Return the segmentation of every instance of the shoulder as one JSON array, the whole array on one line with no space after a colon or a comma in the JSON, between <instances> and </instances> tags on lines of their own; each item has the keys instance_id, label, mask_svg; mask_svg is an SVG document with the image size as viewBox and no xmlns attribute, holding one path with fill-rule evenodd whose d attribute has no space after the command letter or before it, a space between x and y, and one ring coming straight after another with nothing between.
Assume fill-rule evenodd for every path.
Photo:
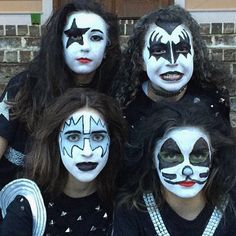
<instances>
[{"instance_id":1,"label":"shoulder","mask_svg":"<svg viewBox=\"0 0 236 236\"><path fill-rule=\"evenodd\" d=\"M3 94L4 96L7 92L8 94L8 99L14 97L21 87L22 87L26 80L29 75L27 71L23 71L25 72L22 72L18 74L10 79Z\"/></svg>"},{"instance_id":2,"label":"shoulder","mask_svg":"<svg viewBox=\"0 0 236 236\"><path fill-rule=\"evenodd\" d=\"M228 91L224 86L220 89L214 88L203 88L196 86L196 87L188 89L186 95L184 99L192 100L193 103L197 103L200 102L207 106L212 112L216 117L220 115L225 119L229 121L229 114L230 110L229 103L229 95Z\"/></svg>"}]
</instances>

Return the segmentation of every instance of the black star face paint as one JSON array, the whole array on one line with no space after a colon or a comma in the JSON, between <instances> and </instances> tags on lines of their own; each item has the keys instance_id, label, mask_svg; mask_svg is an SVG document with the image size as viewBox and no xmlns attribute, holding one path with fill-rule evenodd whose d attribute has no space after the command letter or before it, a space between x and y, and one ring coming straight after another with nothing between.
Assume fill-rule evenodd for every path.
<instances>
[{"instance_id":1,"label":"black star face paint","mask_svg":"<svg viewBox=\"0 0 236 236\"><path fill-rule=\"evenodd\" d=\"M193 127L179 127L171 130L160 140L156 144L154 155L155 156L154 160L160 180L165 189L179 197L184 198L188 198L196 196L203 188L208 178L211 164L211 152L210 141L205 133L201 129Z\"/></svg>"},{"instance_id":2,"label":"black star face paint","mask_svg":"<svg viewBox=\"0 0 236 236\"><path fill-rule=\"evenodd\" d=\"M193 59L194 53L192 43L192 37L190 32L187 27L183 25L171 24L162 24L160 27L154 24L149 27L149 29L146 34L145 39L145 43L143 53L144 67L150 80L155 87L159 87L167 91L174 92L178 91L185 85L186 85L191 78L193 71Z\"/></svg>"},{"instance_id":3,"label":"black star face paint","mask_svg":"<svg viewBox=\"0 0 236 236\"><path fill-rule=\"evenodd\" d=\"M66 48L68 48L71 44L76 42L80 44L80 45L84 45L83 35L91 28L78 28L76 24L76 19L74 18L71 28L65 31L64 32L68 38L66 45Z\"/></svg>"},{"instance_id":4,"label":"black star face paint","mask_svg":"<svg viewBox=\"0 0 236 236\"><path fill-rule=\"evenodd\" d=\"M82 182L89 182L94 180L102 170L106 164L108 159L109 151L110 139L106 125L103 119L99 113L95 110L86 108L84 108L74 113L66 120L61 129L59 136L59 144L62 161L69 173Z\"/></svg>"},{"instance_id":5,"label":"black star face paint","mask_svg":"<svg viewBox=\"0 0 236 236\"><path fill-rule=\"evenodd\" d=\"M95 71L101 64L105 53L106 47L108 43L107 26L106 22L102 18L96 14L88 12L79 11L72 14L68 17L67 22L64 28L62 39L63 44L65 61L68 67L74 72L78 74L88 74Z\"/></svg>"}]
</instances>

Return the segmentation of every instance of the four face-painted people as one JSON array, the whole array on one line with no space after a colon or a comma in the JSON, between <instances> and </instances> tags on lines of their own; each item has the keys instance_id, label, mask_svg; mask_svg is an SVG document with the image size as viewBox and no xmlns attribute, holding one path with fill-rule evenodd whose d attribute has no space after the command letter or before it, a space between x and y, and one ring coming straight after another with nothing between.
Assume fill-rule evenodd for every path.
<instances>
[{"instance_id":1,"label":"four face-painted people","mask_svg":"<svg viewBox=\"0 0 236 236\"><path fill-rule=\"evenodd\" d=\"M132 127L140 120L151 114L151 108L161 101L176 102L181 99L191 100L193 105L200 102L206 103L216 117L221 113L228 119L227 101L221 95L220 91L216 89L215 84L209 85L207 81L209 80L207 70L210 70L210 63L206 55L206 49L200 36L199 28L197 24L186 11L181 8L175 6L153 12L139 20L128 44L129 49L124 54L124 63L117 78L123 77L116 85L116 97L122 106L129 106L126 111L128 120ZM6 132L6 125L2 126L2 131L0 142L2 154L9 145L6 160L17 165L19 156L23 161L24 145L18 142L18 138L9 139L15 133L7 134L11 130L18 130L16 137L20 137L23 142L22 133L28 136L28 128L33 129L36 124L35 120L50 102L49 100L61 94L67 88L72 86L91 87L103 92L107 87L107 79L111 73L104 70L110 61L116 65L111 59L119 56L118 43L118 33L111 35L116 27L114 18L108 14L107 15L99 8L93 8L96 4L79 3L77 4L68 4L57 14L61 15L65 22L59 28L62 37L56 40L55 47L60 48L59 52L51 64L49 49L45 46L52 38L50 29L57 21L56 15L53 16L37 59L32 63L29 72L16 77L9 84L1 99L12 99L19 90L20 98L13 107L17 120L11 121L4 115L5 122L10 129ZM205 132L193 126L186 126L168 131L157 144L154 152L155 158L154 162L160 180L167 194L181 198L192 198L201 193L207 181L212 161L212 155L211 142ZM61 160L68 173L68 180L64 187L63 191L68 194L77 181L89 183L89 190L96 190L97 178L107 164L109 156L109 149L111 142L107 125L100 113L92 109L84 108L70 115L61 128L59 135L59 145ZM39 90L33 99L35 103L31 117L27 117L31 107L27 105L27 99L35 90ZM48 60L45 73L41 63L42 58L47 55ZM41 65L41 71L37 77L35 69ZM44 78L52 78L46 84L40 79ZM205 91L206 86L210 88L214 96ZM32 86L31 79L36 78L36 85ZM53 80L58 76L59 81ZM54 86L55 81L60 85ZM22 93L27 90L26 96ZM60 67L64 69L55 70Z\"/></svg>"}]
</instances>

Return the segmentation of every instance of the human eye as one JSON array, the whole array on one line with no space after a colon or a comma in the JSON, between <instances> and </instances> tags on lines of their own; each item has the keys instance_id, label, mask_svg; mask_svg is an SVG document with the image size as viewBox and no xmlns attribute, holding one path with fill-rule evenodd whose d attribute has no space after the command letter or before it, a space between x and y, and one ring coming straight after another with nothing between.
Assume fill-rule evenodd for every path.
<instances>
[{"instance_id":1,"label":"human eye","mask_svg":"<svg viewBox=\"0 0 236 236\"><path fill-rule=\"evenodd\" d=\"M160 154L161 159L166 162L173 163L179 163L183 161L183 159L184 159L182 154L181 153L173 152L161 151Z\"/></svg>"},{"instance_id":2,"label":"human eye","mask_svg":"<svg viewBox=\"0 0 236 236\"><path fill-rule=\"evenodd\" d=\"M98 142L103 141L105 138L105 134L99 133L96 133L92 134L92 140Z\"/></svg>"},{"instance_id":3,"label":"human eye","mask_svg":"<svg viewBox=\"0 0 236 236\"><path fill-rule=\"evenodd\" d=\"M154 56L159 56L164 54L167 53L167 49L165 44L160 43L160 44L151 45L149 51L150 49L150 54Z\"/></svg>"},{"instance_id":4,"label":"human eye","mask_svg":"<svg viewBox=\"0 0 236 236\"><path fill-rule=\"evenodd\" d=\"M190 154L190 162L193 164L199 164L204 162L208 159L209 155L209 153L207 152L203 152L205 153L196 153Z\"/></svg>"},{"instance_id":5,"label":"human eye","mask_svg":"<svg viewBox=\"0 0 236 236\"><path fill-rule=\"evenodd\" d=\"M79 141L81 137L80 138L80 134L76 133L72 134L67 135L66 139L71 142L75 142Z\"/></svg>"},{"instance_id":6,"label":"human eye","mask_svg":"<svg viewBox=\"0 0 236 236\"><path fill-rule=\"evenodd\" d=\"M103 36L95 34L96 35L93 35L90 37L91 41L98 42L103 40Z\"/></svg>"},{"instance_id":7,"label":"human eye","mask_svg":"<svg viewBox=\"0 0 236 236\"><path fill-rule=\"evenodd\" d=\"M179 53L186 54L190 52L190 45L186 43L179 43L176 48L176 52Z\"/></svg>"}]
</instances>

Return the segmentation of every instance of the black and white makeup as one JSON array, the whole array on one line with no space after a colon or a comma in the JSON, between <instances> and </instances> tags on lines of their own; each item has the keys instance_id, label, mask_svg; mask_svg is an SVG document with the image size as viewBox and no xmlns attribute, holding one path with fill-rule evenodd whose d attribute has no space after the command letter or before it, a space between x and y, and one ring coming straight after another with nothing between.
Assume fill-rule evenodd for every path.
<instances>
[{"instance_id":1,"label":"black and white makeup","mask_svg":"<svg viewBox=\"0 0 236 236\"><path fill-rule=\"evenodd\" d=\"M190 198L196 196L203 188L207 181L211 164L211 149L209 137L201 129L194 127L180 127L172 129L164 135L164 137L156 143L154 154L154 160L160 180L166 190L181 198Z\"/></svg>"},{"instance_id":2,"label":"black and white makeup","mask_svg":"<svg viewBox=\"0 0 236 236\"><path fill-rule=\"evenodd\" d=\"M96 110L88 108L82 108L76 112L71 115L65 122L61 128L59 136L59 145L61 157L63 163L69 173L81 182L90 182L94 180L99 174L102 170L106 164L108 159L109 153L110 139L107 127L105 122L100 114Z\"/></svg>"},{"instance_id":3,"label":"black and white makeup","mask_svg":"<svg viewBox=\"0 0 236 236\"><path fill-rule=\"evenodd\" d=\"M64 52L65 61L68 67L74 72L78 74L87 74L95 71L101 64L105 54L106 47L108 44L108 27L106 23L103 18L96 14L90 12L78 11L80 12L75 12L70 15L67 20L62 37Z\"/></svg>"},{"instance_id":4,"label":"black and white makeup","mask_svg":"<svg viewBox=\"0 0 236 236\"><path fill-rule=\"evenodd\" d=\"M172 92L177 92L182 88L188 83L192 76L193 70L193 63L194 53L192 40L192 36L189 30L186 26L182 24L180 25L172 23L173 24L165 24L157 26L156 24L151 24L145 36L145 43L143 51L144 68L154 88L160 88L167 91Z\"/></svg>"}]
</instances>

